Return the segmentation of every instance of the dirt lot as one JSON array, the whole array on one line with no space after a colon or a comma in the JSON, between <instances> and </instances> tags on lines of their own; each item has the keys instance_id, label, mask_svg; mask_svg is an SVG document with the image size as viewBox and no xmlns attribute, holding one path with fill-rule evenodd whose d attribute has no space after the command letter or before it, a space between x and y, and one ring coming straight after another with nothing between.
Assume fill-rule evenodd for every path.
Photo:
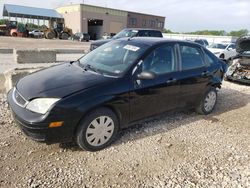
<instances>
[{"instance_id":1,"label":"dirt lot","mask_svg":"<svg viewBox=\"0 0 250 188\"><path fill-rule=\"evenodd\" d=\"M102 151L93 153L79 150L74 144L54 145L49 146L32 141L24 136L12 121L4 95L1 95L0 137L0 187L99 187L213 187L250 187L250 87L224 82L219 94L219 101L213 114L206 116L201 116L189 111L169 113L141 123L132 128L125 130L120 134L121 138L110 147Z\"/></svg>"},{"instance_id":2,"label":"dirt lot","mask_svg":"<svg viewBox=\"0 0 250 188\"><path fill-rule=\"evenodd\" d=\"M81 42L65 40L60 40L56 39L52 40L42 39L26 38L14 37L6 37L0 36L0 48L13 48L22 49L26 48L29 49L40 48L59 49L79 49L88 50L89 48L90 43L88 42Z\"/></svg>"}]
</instances>

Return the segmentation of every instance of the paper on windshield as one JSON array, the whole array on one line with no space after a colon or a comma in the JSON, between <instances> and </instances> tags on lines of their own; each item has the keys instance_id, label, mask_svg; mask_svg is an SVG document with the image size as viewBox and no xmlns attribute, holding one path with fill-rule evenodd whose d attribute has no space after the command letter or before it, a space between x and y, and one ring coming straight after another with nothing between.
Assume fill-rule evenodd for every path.
<instances>
[{"instance_id":1,"label":"paper on windshield","mask_svg":"<svg viewBox=\"0 0 250 188\"><path fill-rule=\"evenodd\" d=\"M125 45L123 48L128 50L136 52L137 51L140 49L139 47L131 45Z\"/></svg>"}]
</instances>

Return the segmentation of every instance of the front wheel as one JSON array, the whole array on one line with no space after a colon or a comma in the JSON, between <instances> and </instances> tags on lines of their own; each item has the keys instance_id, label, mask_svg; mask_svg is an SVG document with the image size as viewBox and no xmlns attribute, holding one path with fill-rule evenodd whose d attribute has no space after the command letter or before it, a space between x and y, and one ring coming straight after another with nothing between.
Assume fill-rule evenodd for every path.
<instances>
[{"instance_id":1,"label":"front wheel","mask_svg":"<svg viewBox=\"0 0 250 188\"><path fill-rule=\"evenodd\" d=\"M205 115L210 114L213 110L214 109L217 102L217 93L216 88L213 87L209 89L204 95L199 105L198 107L197 105L196 111L197 113Z\"/></svg>"},{"instance_id":2,"label":"front wheel","mask_svg":"<svg viewBox=\"0 0 250 188\"><path fill-rule=\"evenodd\" d=\"M119 124L118 120L116 116L110 109L104 108L99 108L89 114L83 119L78 128L76 134L76 141L79 147L82 149L90 151L97 151L102 149L106 147L112 143L117 135Z\"/></svg>"}]
</instances>

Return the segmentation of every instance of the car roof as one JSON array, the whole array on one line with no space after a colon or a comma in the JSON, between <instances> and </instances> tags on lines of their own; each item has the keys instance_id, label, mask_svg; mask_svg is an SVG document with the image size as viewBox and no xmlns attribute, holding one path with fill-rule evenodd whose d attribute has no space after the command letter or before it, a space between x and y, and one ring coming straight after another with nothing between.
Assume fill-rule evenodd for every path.
<instances>
[{"instance_id":1,"label":"car roof","mask_svg":"<svg viewBox=\"0 0 250 188\"><path fill-rule=\"evenodd\" d=\"M116 39L122 41L126 41L130 40L134 42L142 43L147 45L152 46L159 44L161 44L169 42L176 42L181 43L192 44L198 46L202 46L194 42L190 41L181 40L175 39L170 39L154 37L133 37L131 38L124 38Z\"/></svg>"},{"instance_id":2,"label":"car roof","mask_svg":"<svg viewBox=\"0 0 250 188\"><path fill-rule=\"evenodd\" d=\"M126 28L123 30L145 30L156 31L160 31L161 33L161 31L157 29L147 28Z\"/></svg>"}]
</instances>

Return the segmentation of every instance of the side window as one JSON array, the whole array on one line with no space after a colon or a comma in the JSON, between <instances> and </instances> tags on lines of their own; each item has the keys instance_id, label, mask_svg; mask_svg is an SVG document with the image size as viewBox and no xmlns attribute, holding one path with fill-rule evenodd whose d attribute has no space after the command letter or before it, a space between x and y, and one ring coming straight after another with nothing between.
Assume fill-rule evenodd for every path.
<instances>
[{"instance_id":1,"label":"side window","mask_svg":"<svg viewBox=\"0 0 250 188\"><path fill-rule=\"evenodd\" d=\"M227 48L230 48L235 49L237 47L233 44L232 44Z\"/></svg>"},{"instance_id":2,"label":"side window","mask_svg":"<svg viewBox=\"0 0 250 188\"><path fill-rule=\"evenodd\" d=\"M171 72L175 71L176 67L175 69L174 47L169 45L164 45L152 51L144 60L142 66L142 70L145 71L151 71L156 73L157 74L162 74Z\"/></svg>"},{"instance_id":3,"label":"side window","mask_svg":"<svg viewBox=\"0 0 250 188\"><path fill-rule=\"evenodd\" d=\"M142 37L146 37L150 36L149 32L145 30L141 30L140 32L139 30L138 36Z\"/></svg>"},{"instance_id":4,"label":"side window","mask_svg":"<svg viewBox=\"0 0 250 188\"><path fill-rule=\"evenodd\" d=\"M150 31L151 35L149 36L156 37L162 37L162 36L161 32L157 31Z\"/></svg>"},{"instance_id":5,"label":"side window","mask_svg":"<svg viewBox=\"0 0 250 188\"><path fill-rule=\"evenodd\" d=\"M197 68L204 66L202 52L198 47L196 47L185 45L180 45L180 53L182 61L182 69L185 70Z\"/></svg>"},{"instance_id":6,"label":"side window","mask_svg":"<svg viewBox=\"0 0 250 188\"><path fill-rule=\"evenodd\" d=\"M215 64L217 62L217 58L212 55L211 53L207 52L205 52L206 59L209 64Z\"/></svg>"}]
</instances>

